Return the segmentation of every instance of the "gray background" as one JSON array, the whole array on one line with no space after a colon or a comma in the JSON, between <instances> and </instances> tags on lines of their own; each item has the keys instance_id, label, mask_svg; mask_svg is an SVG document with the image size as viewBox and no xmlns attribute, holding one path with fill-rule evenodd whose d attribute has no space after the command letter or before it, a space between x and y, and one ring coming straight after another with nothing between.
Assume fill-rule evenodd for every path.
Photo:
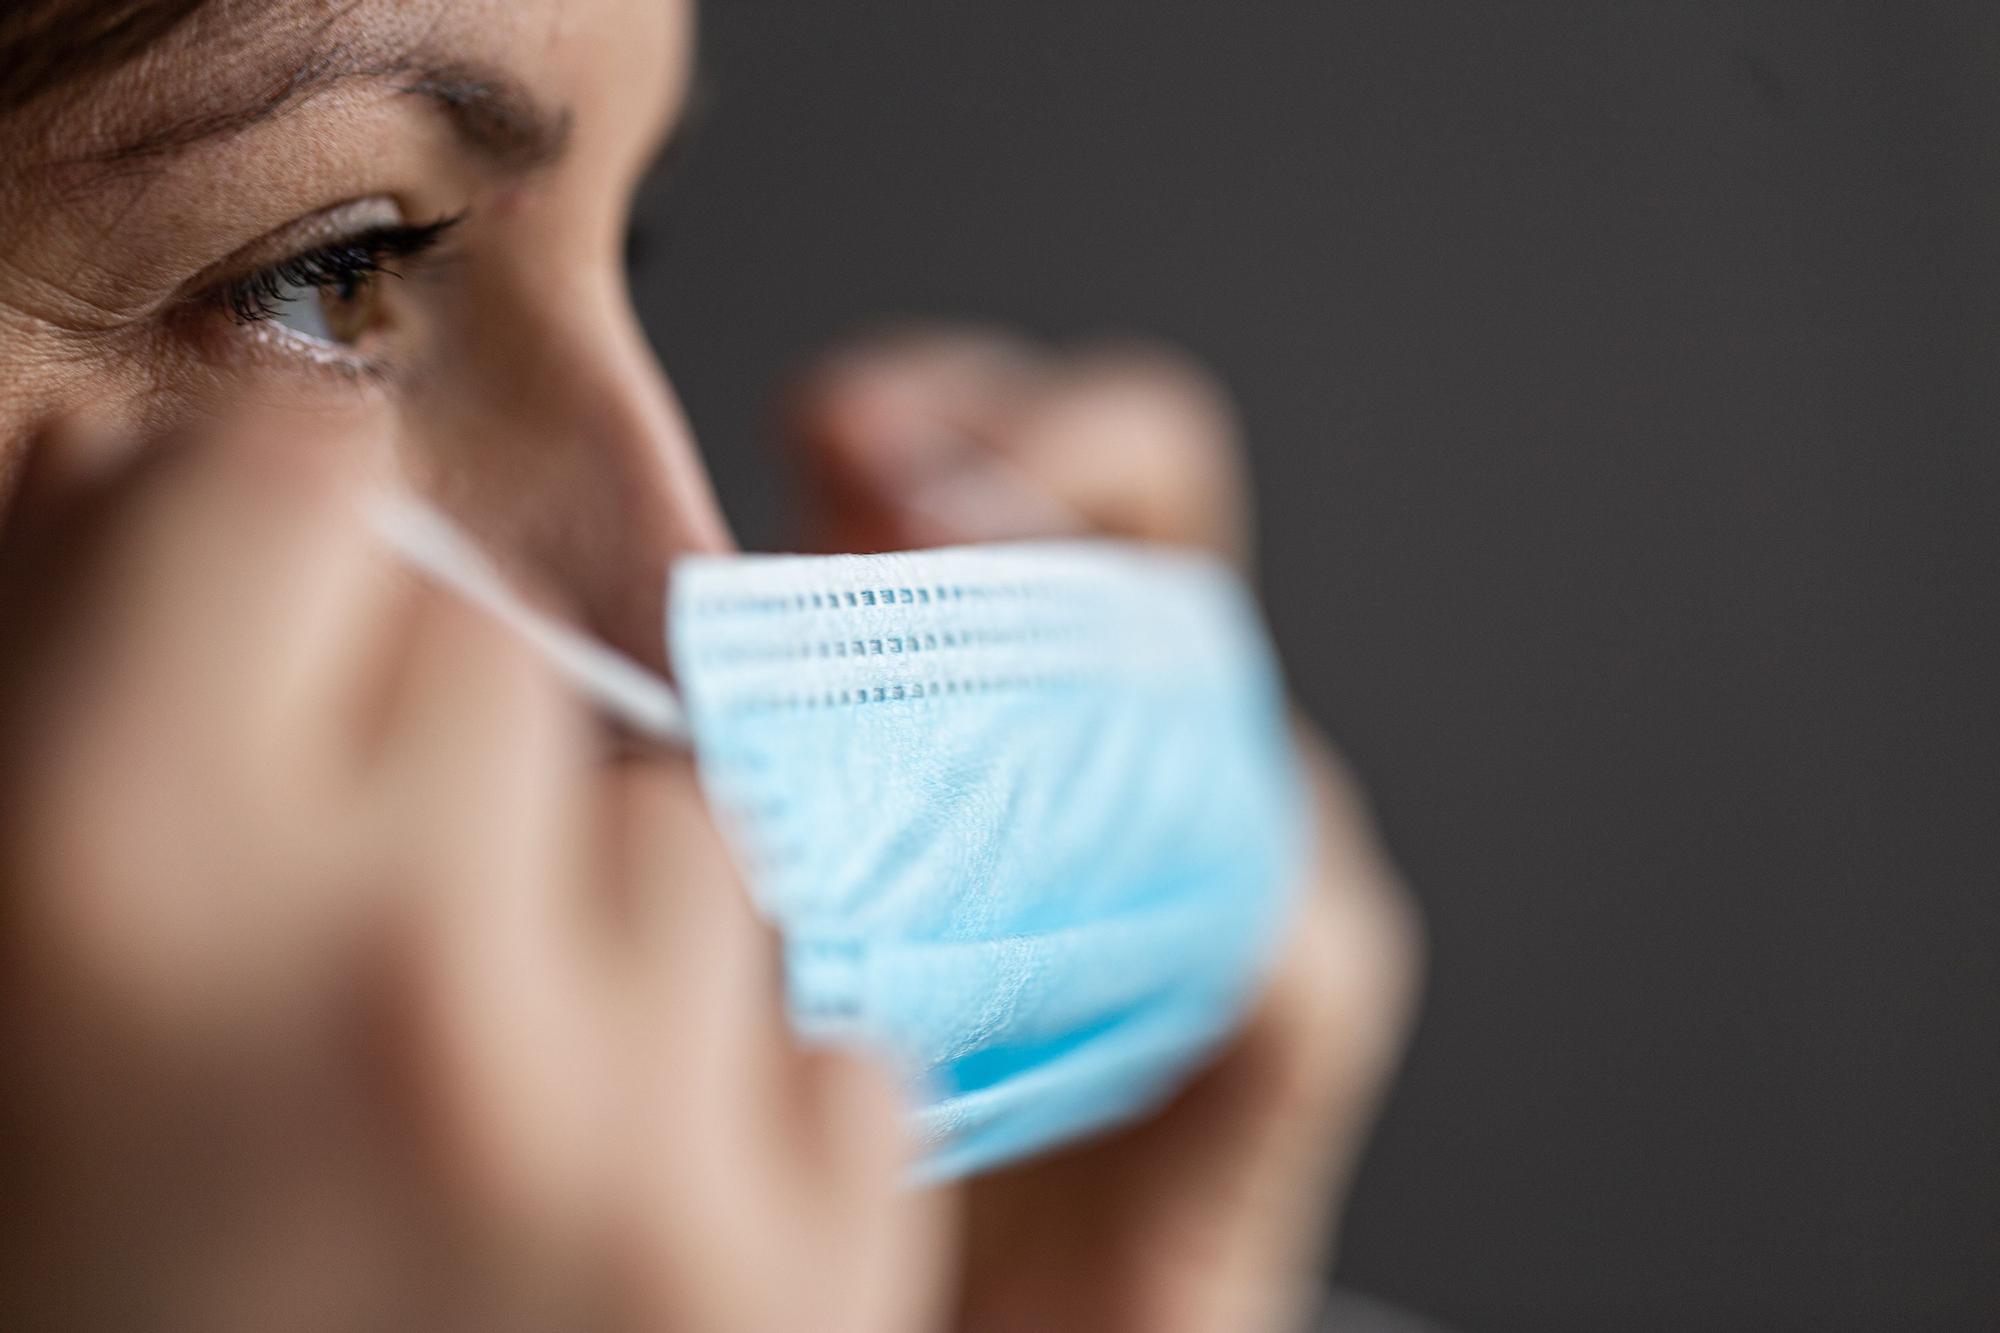
<instances>
[{"instance_id":1,"label":"gray background","mask_svg":"<svg viewBox=\"0 0 2000 1333\"><path fill-rule=\"evenodd\" d=\"M1476 1330L1987 1329L2000 1325L2000 774L1996 774L1993 453L2000 4L1447 2L1187 3L713 0L705 21L713 107L640 274L643 307L747 539L782 541L782 489L758 442L763 398L786 367L840 328L879 312L982 313L1052 337L1134 328L1178 338L1220 366L1243 398L1262 490L1268 604L1301 692L1366 775L1435 929L1434 979L1421 1034L1356 1193L1341 1278Z\"/></svg>"}]
</instances>

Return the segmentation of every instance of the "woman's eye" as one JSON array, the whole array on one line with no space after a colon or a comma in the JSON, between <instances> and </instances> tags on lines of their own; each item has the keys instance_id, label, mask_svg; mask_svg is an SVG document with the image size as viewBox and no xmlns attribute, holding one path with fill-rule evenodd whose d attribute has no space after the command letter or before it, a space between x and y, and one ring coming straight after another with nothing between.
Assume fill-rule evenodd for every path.
<instances>
[{"instance_id":1,"label":"woman's eye","mask_svg":"<svg viewBox=\"0 0 2000 1333\"><path fill-rule=\"evenodd\" d=\"M452 218L420 226L391 225L372 228L355 236L298 255L230 284L216 294L238 324L275 323L314 343L349 350L384 323L384 278L402 276L406 266L433 252L458 219Z\"/></svg>"},{"instance_id":2,"label":"woman's eye","mask_svg":"<svg viewBox=\"0 0 2000 1333\"><path fill-rule=\"evenodd\" d=\"M313 340L335 346L352 347L376 324L380 297L380 284L375 274L364 273L347 276L330 282L306 283L276 274L266 293L267 317L273 322Z\"/></svg>"}]
</instances>

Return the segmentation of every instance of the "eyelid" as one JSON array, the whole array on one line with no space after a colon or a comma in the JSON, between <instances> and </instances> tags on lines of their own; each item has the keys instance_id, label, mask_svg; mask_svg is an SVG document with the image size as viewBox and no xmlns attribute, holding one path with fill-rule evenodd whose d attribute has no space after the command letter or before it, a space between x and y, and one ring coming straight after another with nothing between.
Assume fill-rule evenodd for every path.
<instances>
[{"instance_id":1,"label":"eyelid","mask_svg":"<svg viewBox=\"0 0 2000 1333\"><path fill-rule=\"evenodd\" d=\"M366 266L376 276L399 271L386 266L398 257L413 261L435 258L436 244L465 216L463 212L428 222L412 223L405 210L386 198L374 198L340 205L281 228L184 284L173 321L185 338L215 357L336 375L368 386L385 387L397 380L397 367L374 353L305 337L268 318L240 319L232 307L233 299L276 270L319 261L330 251L359 247L378 256Z\"/></svg>"},{"instance_id":2,"label":"eyelid","mask_svg":"<svg viewBox=\"0 0 2000 1333\"><path fill-rule=\"evenodd\" d=\"M341 236L216 286L211 292L245 324L272 315L271 304L281 286L324 287L352 278L401 276L402 270L390 266L400 261L416 261L430 255L463 215L424 224L402 224L373 227L359 233Z\"/></svg>"},{"instance_id":3,"label":"eyelid","mask_svg":"<svg viewBox=\"0 0 2000 1333\"><path fill-rule=\"evenodd\" d=\"M198 298L211 293L233 279L246 278L312 250L344 240L376 228L406 226L408 219L404 209L393 199L379 196L342 203L284 226L195 275L183 287L184 297Z\"/></svg>"}]
</instances>

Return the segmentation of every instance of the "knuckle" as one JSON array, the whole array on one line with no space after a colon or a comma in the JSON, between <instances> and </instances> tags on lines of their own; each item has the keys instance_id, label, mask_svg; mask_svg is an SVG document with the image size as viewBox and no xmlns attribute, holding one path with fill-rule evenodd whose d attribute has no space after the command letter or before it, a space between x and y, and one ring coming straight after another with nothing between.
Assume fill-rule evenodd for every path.
<instances>
[{"instance_id":1,"label":"knuckle","mask_svg":"<svg viewBox=\"0 0 2000 1333\"><path fill-rule=\"evenodd\" d=\"M966 322L908 321L870 327L840 340L808 363L795 379L788 405L798 412L840 404L853 395L877 392L885 382L929 385L943 390L1018 384L1046 359L1046 355L1032 340L1002 328Z\"/></svg>"},{"instance_id":2,"label":"knuckle","mask_svg":"<svg viewBox=\"0 0 2000 1333\"><path fill-rule=\"evenodd\" d=\"M1004 363L1035 355L1033 341L1001 326L970 321L908 319L887 322L860 330L836 343L817 363L824 369L862 370L885 365L926 365Z\"/></svg>"},{"instance_id":3,"label":"knuckle","mask_svg":"<svg viewBox=\"0 0 2000 1333\"><path fill-rule=\"evenodd\" d=\"M1368 1102L1392 1068L1411 1018L1422 969L1422 923L1408 895L1395 885L1381 881L1360 894L1348 891L1331 898L1322 887L1308 909L1274 998L1284 1032L1283 1044L1294 1053L1289 1069L1292 1100L1303 1103L1345 1106Z\"/></svg>"},{"instance_id":4,"label":"knuckle","mask_svg":"<svg viewBox=\"0 0 2000 1333\"><path fill-rule=\"evenodd\" d=\"M1163 485L1189 498L1237 495L1241 490L1241 426L1234 402L1220 379L1187 354L1160 343L1101 344L1078 355L1048 407L1054 418L1097 433L1110 433L1149 454L1160 468Z\"/></svg>"},{"instance_id":5,"label":"knuckle","mask_svg":"<svg viewBox=\"0 0 2000 1333\"><path fill-rule=\"evenodd\" d=\"M1183 418L1233 426L1236 413L1233 397L1219 374L1186 349L1166 341L1142 337L1128 336L1099 340L1079 353L1079 365L1088 375L1125 394L1133 403L1169 411Z\"/></svg>"}]
</instances>

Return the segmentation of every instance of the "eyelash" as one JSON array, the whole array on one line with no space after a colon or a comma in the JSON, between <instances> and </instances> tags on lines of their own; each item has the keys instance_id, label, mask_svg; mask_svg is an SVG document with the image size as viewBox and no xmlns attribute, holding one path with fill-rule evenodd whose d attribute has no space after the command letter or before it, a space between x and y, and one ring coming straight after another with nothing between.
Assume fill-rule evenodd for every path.
<instances>
[{"instance_id":1,"label":"eyelash","mask_svg":"<svg viewBox=\"0 0 2000 1333\"><path fill-rule=\"evenodd\" d=\"M359 285L380 275L403 276L390 266L397 261L417 259L434 251L463 214L427 224L379 226L297 255L225 284L215 296L236 323L248 325L274 319L281 311L284 290L289 287L329 288L351 297Z\"/></svg>"}]
</instances>

